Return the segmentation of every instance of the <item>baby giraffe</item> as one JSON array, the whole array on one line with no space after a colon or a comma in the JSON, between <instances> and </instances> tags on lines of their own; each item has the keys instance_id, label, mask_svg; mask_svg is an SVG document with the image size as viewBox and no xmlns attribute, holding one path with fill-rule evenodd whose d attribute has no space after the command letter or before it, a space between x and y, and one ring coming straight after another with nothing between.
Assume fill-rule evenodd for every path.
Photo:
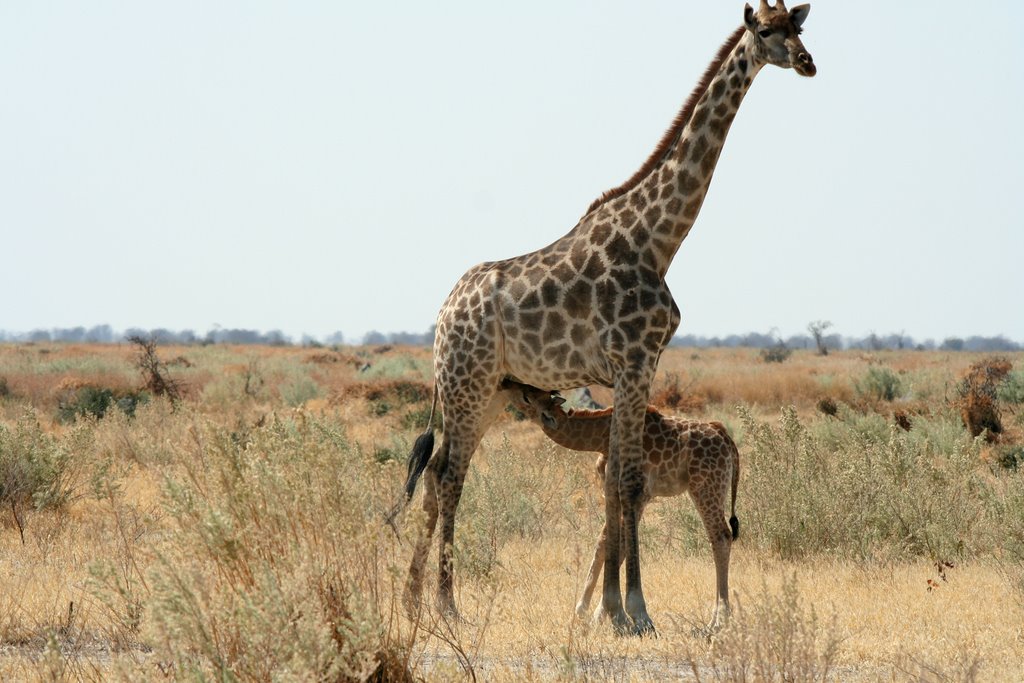
<instances>
[{"instance_id":1,"label":"baby giraffe","mask_svg":"<svg viewBox=\"0 0 1024 683\"><path fill-rule=\"evenodd\" d=\"M735 513L735 507L739 473L739 454L735 444L721 423L689 421L664 416L649 407L645 419L642 468L645 476L645 490L639 506L641 513L651 498L676 496L688 491L702 519L712 546L717 578L717 598L710 629L717 628L720 609L728 616L728 575L731 544L739 535L739 523ZM502 387L513 404L531 420L539 424L548 437L568 449L601 453L595 465L599 476L603 481L608 454L613 408L601 410L565 410L561 407L565 399L555 394L505 379ZM583 594L575 608L580 617L586 614L595 587L603 567L608 524L607 519L598 541ZM731 515L726 525L724 506L731 485Z\"/></svg>"}]
</instances>

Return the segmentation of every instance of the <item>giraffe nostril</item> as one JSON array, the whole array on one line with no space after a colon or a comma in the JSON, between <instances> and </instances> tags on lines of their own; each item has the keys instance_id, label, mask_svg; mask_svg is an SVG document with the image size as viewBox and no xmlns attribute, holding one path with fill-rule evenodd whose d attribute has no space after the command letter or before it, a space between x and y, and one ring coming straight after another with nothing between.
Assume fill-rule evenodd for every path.
<instances>
[{"instance_id":1,"label":"giraffe nostril","mask_svg":"<svg viewBox=\"0 0 1024 683\"><path fill-rule=\"evenodd\" d=\"M812 57L808 53L804 52L798 55L798 59L801 63L808 64L812 62Z\"/></svg>"}]
</instances>

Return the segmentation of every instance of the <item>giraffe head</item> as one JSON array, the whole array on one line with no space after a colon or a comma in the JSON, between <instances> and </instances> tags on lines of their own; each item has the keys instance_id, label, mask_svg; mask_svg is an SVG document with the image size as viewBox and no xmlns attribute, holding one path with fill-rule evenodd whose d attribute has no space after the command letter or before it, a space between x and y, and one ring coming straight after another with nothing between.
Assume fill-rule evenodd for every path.
<instances>
[{"instance_id":1,"label":"giraffe head","mask_svg":"<svg viewBox=\"0 0 1024 683\"><path fill-rule=\"evenodd\" d=\"M800 75L810 77L815 75L816 69L811 56L806 50L800 39L801 27L809 12L810 6L806 4L796 6L791 10L787 10L782 0L776 0L775 6L769 6L767 0L760 0L760 7L756 12L748 3L744 9L744 25L752 35L752 56L756 59L785 68L792 68Z\"/></svg>"},{"instance_id":2,"label":"giraffe head","mask_svg":"<svg viewBox=\"0 0 1024 683\"><path fill-rule=\"evenodd\" d=\"M565 403L565 399L556 393L542 390L510 380L504 380L502 387L507 390L510 399L517 409L524 413L529 420L539 423L550 429L557 429L568 415L561 406Z\"/></svg>"}]
</instances>

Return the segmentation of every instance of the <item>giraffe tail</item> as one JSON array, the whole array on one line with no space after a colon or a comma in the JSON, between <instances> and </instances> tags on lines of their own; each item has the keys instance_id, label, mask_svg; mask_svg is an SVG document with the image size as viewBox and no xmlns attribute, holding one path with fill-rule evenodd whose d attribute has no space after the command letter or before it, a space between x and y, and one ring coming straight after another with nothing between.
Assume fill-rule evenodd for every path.
<instances>
[{"instance_id":1,"label":"giraffe tail","mask_svg":"<svg viewBox=\"0 0 1024 683\"><path fill-rule=\"evenodd\" d=\"M740 524L735 512L736 508L736 500L739 481L739 476L740 462L738 449L730 437L728 437L733 456L731 496L731 516L729 520L733 540L739 539L740 530Z\"/></svg>"},{"instance_id":2,"label":"giraffe tail","mask_svg":"<svg viewBox=\"0 0 1024 683\"><path fill-rule=\"evenodd\" d=\"M397 534L397 529L394 522L395 517L404 509L413 496L419 479L426 467L434 450L433 420L438 398L438 393L435 385L432 405L425 432L417 438L408 459L407 467L408 473L403 496L393 507L387 516L386 521Z\"/></svg>"}]
</instances>

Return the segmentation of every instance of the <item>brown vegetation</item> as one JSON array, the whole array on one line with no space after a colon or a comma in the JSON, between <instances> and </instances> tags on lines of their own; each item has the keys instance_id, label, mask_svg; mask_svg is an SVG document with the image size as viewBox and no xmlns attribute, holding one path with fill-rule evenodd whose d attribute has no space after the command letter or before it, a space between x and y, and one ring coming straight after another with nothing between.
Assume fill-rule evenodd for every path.
<instances>
[{"instance_id":1,"label":"brown vegetation","mask_svg":"<svg viewBox=\"0 0 1024 683\"><path fill-rule=\"evenodd\" d=\"M959 410L964 426L976 437L985 432L988 442L996 442L1004 430L997 398L997 387L1013 368L1012 364L1007 358L997 357L982 360L973 364L957 387L956 405Z\"/></svg>"},{"instance_id":2,"label":"brown vegetation","mask_svg":"<svg viewBox=\"0 0 1024 683\"><path fill-rule=\"evenodd\" d=\"M733 550L732 588L737 608L730 625L710 641L698 634L713 605L711 558L701 522L685 499L650 505L640 538L646 594L660 638L633 641L574 618L573 609L602 520L601 494L591 481L592 457L555 447L533 425L506 419L486 435L467 478L455 549L463 621L448 623L427 604L414 620L404 616L399 597L419 516L417 499L394 533L380 521L401 490L409 448L424 426L432 398L429 349L396 347L385 353L221 346L156 348L162 358L184 358L169 373L190 387L177 406L158 396L129 414L115 401L104 414L59 419L61 401L86 388L119 400L140 386L132 346L0 345L0 372L9 389L0 399L0 471L18 471L15 517L6 498L0 504L0 680L551 680L778 679L1015 680L1024 649L1015 627L1024 619L1024 493L1021 413L996 394L1001 440L989 446L973 438L948 394L988 359L967 353L795 351L785 363L766 364L750 349L667 350L651 398L668 412L696 413L727 425L744 458L738 509L745 533ZM873 367L900 380L900 394L891 401L864 397L857 388ZM594 389L595 399L610 404L610 391Z\"/></svg>"}]
</instances>

